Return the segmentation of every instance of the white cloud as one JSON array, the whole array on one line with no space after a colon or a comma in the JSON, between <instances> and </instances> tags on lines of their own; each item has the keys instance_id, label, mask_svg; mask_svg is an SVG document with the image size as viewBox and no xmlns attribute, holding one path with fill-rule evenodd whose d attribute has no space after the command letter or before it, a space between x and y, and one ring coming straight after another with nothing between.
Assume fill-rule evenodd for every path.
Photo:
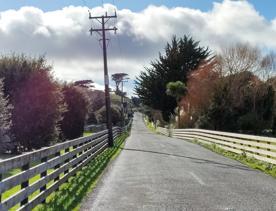
<instances>
[{"instance_id":1,"label":"white cloud","mask_svg":"<svg viewBox=\"0 0 276 211\"><path fill-rule=\"evenodd\" d=\"M151 6L140 12L133 12L127 9L119 10L117 25L119 29L117 37L110 35L111 41L108 51L110 74L117 72L128 72L132 79L153 59L158 56L158 52L163 50L165 43L170 40L173 35L182 36L186 34L193 36L196 40L200 40L202 45L206 45L215 50L222 46L235 42L247 42L272 50L276 50L276 19L271 21L265 19L248 1L234 1L226 0L221 3L214 3L213 8L208 12L187 8L180 7L172 8ZM102 51L95 35L91 37L88 31L92 24L88 17L88 8L70 6L57 11L45 12L35 7L24 7L18 10L9 10L0 12L0 53L24 52L30 55L38 55L45 54L54 67L55 75L62 79L70 80L91 79L98 83L102 84ZM115 8L111 5L106 3L105 8L98 7L91 10L93 15L101 15L107 10L111 15ZM111 19L110 23L112 27L114 23Z\"/></svg>"}]
</instances>

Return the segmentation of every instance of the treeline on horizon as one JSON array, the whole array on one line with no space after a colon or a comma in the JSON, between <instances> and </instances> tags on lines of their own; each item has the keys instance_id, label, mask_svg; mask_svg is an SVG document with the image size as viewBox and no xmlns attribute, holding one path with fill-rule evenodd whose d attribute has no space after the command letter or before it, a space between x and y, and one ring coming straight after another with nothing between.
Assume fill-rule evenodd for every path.
<instances>
[{"instance_id":1,"label":"treeline on horizon","mask_svg":"<svg viewBox=\"0 0 276 211\"><path fill-rule=\"evenodd\" d=\"M276 79L275 75L276 67L276 55L272 52L266 53L261 49L250 45L246 43L237 43L222 49L216 54L209 49L200 45L200 42L194 40L192 37L185 36L182 38L173 37L172 41L166 45L164 53L159 53L159 58L155 60L137 77L135 91L142 103L145 107L145 111L152 121L162 126L168 125L173 122L175 127L184 128L197 128L254 134L276 135L276 99L275 101Z\"/></svg>"},{"instance_id":2,"label":"treeline on horizon","mask_svg":"<svg viewBox=\"0 0 276 211\"><path fill-rule=\"evenodd\" d=\"M35 58L13 54L14 55L2 56L0 58L0 151L8 150L14 152L26 151L43 147L67 140L77 138L83 136L84 128L84 124L101 124L106 122L105 107L105 96L103 91L90 89L91 85L93 86L92 81L86 80L69 83L59 81L54 78L52 72L52 67L48 65L44 57ZM120 104L119 100L113 99L112 113L113 125L117 125L121 121Z\"/></svg>"}]
</instances>

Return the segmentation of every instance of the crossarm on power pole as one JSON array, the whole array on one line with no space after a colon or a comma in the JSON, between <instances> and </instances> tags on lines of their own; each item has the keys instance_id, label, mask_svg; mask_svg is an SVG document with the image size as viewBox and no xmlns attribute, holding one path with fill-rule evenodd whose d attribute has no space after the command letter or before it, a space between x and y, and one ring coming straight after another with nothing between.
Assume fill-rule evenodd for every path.
<instances>
[{"instance_id":1,"label":"crossarm on power pole","mask_svg":"<svg viewBox=\"0 0 276 211\"><path fill-rule=\"evenodd\" d=\"M102 32L102 29L91 29L89 30L92 35L92 32ZM115 26L114 28L109 28L104 30L107 31L115 31L116 33L117 29Z\"/></svg>"}]
</instances>

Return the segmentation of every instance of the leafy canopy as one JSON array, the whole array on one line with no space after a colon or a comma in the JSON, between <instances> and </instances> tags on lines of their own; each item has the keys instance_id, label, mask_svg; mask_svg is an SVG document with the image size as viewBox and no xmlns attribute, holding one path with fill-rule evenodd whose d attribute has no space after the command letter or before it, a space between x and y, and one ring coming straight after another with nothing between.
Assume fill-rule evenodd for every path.
<instances>
[{"instance_id":1,"label":"leafy canopy","mask_svg":"<svg viewBox=\"0 0 276 211\"><path fill-rule=\"evenodd\" d=\"M200 63L210 56L210 52L208 48L204 48L199 46L199 42L195 41L192 37L185 36L182 38L176 38L175 35L172 39L171 43L167 43L164 54L159 53L159 58L156 60L151 62L151 66L142 71L136 79L135 91L138 96L141 100L143 104L151 107L154 109L161 110L164 118L167 122L169 120L169 116L173 113L175 108L177 104L173 97L166 94L166 86L169 82L176 81L180 81L186 84L188 75L191 71L195 70L200 64Z\"/></svg>"},{"instance_id":2,"label":"leafy canopy","mask_svg":"<svg viewBox=\"0 0 276 211\"><path fill-rule=\"evenodd\" d=\"M167 87L166 94L176 98L177 103L178 102L180 101L182 96L186 93L186 88L184 83L180 81L175 81L177 82L169 82L166 87Z\"/></svg>"}]
</instances>

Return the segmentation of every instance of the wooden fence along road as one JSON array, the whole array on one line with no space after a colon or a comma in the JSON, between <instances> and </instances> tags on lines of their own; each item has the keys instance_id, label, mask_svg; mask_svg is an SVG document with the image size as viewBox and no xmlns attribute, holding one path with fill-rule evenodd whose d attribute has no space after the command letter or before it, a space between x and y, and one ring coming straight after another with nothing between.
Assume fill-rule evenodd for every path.
<instances>
[{"instance_id":1,"label":"wooden fence along road","mask_svg":"<svg viewBox=\"0 0 276 211\"><path fill-rule=\"evenodd\" d=\"M174 129L170 130L165 128L158 127L156 131L161 134L175 138L183 139L188 140L196 140L202 143L207 144L214 144L225 150L240 154L244 153L248 156L250 156L256 159L267 162L272 164L276 164L276 138L248 135L232 133L207 130L197 129Z\"/></svg>"},{"instance_id":2,"label":"wooden fence along road","mask_svg":"<svg viewBox=\"0 0 276 211\"><path fill-rule=\"evenodd\" d=\"M72 176L73 176L100 153L108 147L108 134L106 130L94 134L90 136L80 138L62 143L35 151L9 159L0 162L0 210L6 211L20 203L20 208L17 210L30 210L40 203L44 202L47 197L53 192L55 191ZM2 200L3 193L19 185L21 186L20 190L10 197ZM114 139L120 135L124 130L128 129L131 123L130 121L129 125L124 128L114 127L113 130ZM30 179L38 175L39 175L39 179L30 185ZM22 170L17 174L13 175L9 172L16 169ZM40 192L34 197L29 197L33 194L38 191Z\"/></svg>"}]
</instances>

